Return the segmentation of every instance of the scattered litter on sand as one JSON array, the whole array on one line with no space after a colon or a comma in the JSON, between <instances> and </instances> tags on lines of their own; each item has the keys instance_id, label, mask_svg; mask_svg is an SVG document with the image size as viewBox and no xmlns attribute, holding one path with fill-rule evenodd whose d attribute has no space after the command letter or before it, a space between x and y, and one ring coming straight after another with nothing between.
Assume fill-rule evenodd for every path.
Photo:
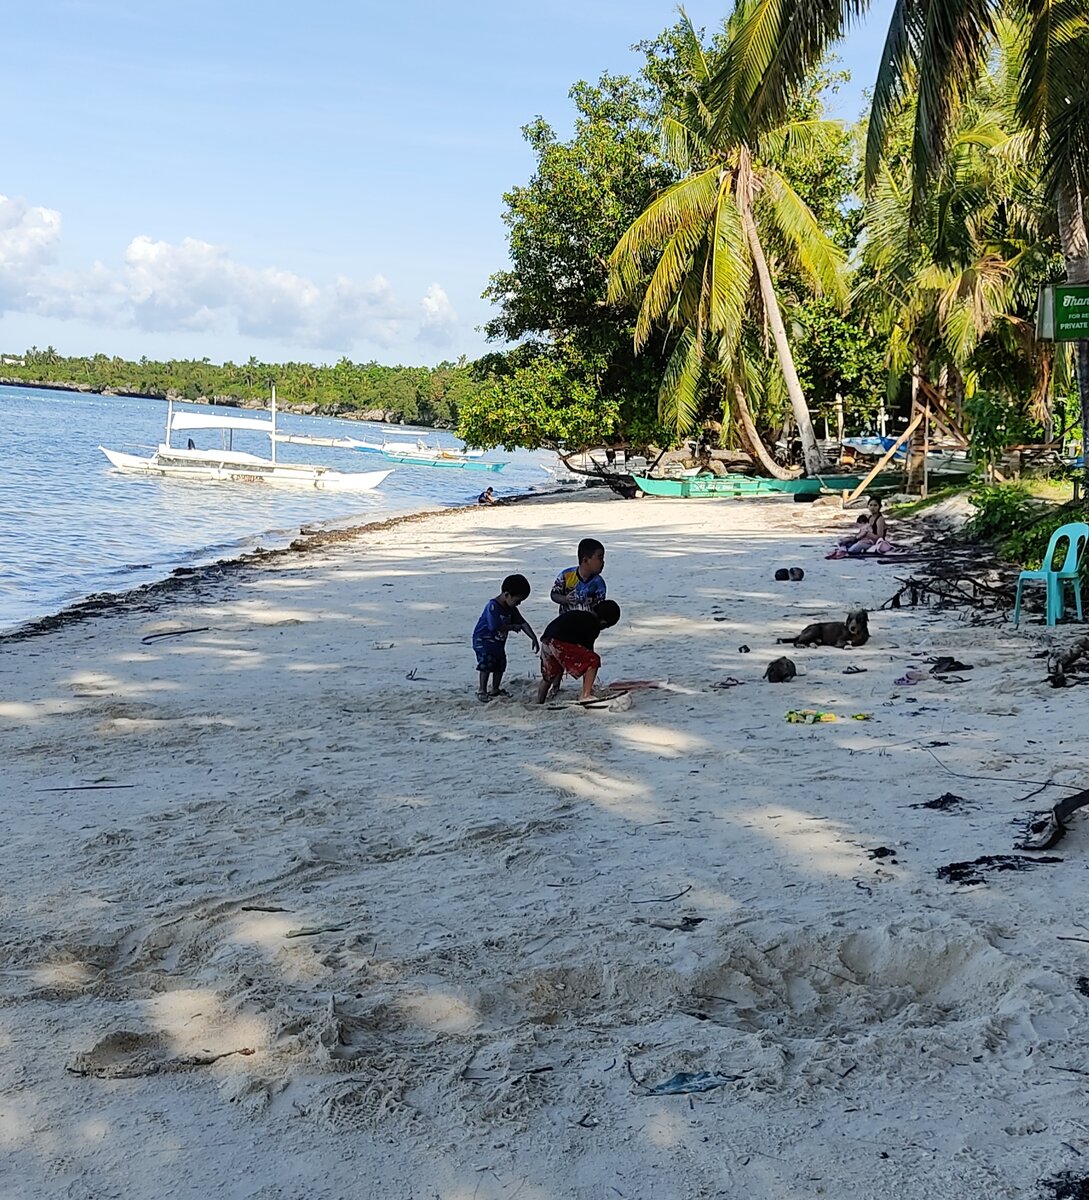
<instances>
[{"instance_id":1,"label":"scattered litter on sand","mask_svg":"<svg viewBox=\"0 0 1089 1200\"><path fill-rule=\"evenodd\" d=\"M906 807L914 809L924 809L938 811L950 811L973 803L963 797L952 793L947 792L932 800L911 804Z\"/></svg>"},{"instance_id":2,"label":"scattered litter on sand","mask_svg":"<svg viewBox=\"0 0 1089 1200\"><path fill-rule=\"evenodd\" d=\"M643 1094L649 1096L676 1095L707 1092L742 1079L742 1075L723 1075L705 1071L695 1073L679 1072L662 1083L650 1086L639 1084L644 1089Z\"/></svg>"}]
</instances>

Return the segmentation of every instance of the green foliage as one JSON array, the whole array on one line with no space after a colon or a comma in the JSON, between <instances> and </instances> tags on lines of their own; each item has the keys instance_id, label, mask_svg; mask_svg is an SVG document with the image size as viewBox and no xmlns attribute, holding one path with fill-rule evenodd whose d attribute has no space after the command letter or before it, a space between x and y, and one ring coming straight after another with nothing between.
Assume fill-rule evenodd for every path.
<instances>
[{"instance_id":1,"label":"green foliage","mask_svg":"<svg viewBox=\"0 0 1089 1200\"><path fill-rule=\"evenodd\" d=\"M594 386L572 374L563 357L550 353L538 353L505 374L495 374L463 405L458 426L458 435L473 446L536 449L541 447L579 449L615 439L620 428L620 406L617 400L602 398Z\"/></svg>"},{"instance_id":2,"label":"green foliage","mask_svg":"<svg viewBox=\"0 0 1089 1200\"><path fill-rule=\"evenodd\" d=\"M17 362L0 364L0 374L5 380L79 387L91 391L238 404L266 404L272 384L276 386L278 401L286 408L327 415L352 416L367 412L382 414L393 420L446 428L456 424L460 407L472 398L480 385L474 380L472 364L444 362L433 368L356 364L344 358L331 367L299 363L265 364L252 357L244 364L213 364L208 359L132 362L100 354L89 357L62 357L51 346L43 351L34 346Z\"/></svg>"},{"instance_id":3,"label":"green foliage","mask_svg":"<svg viewBox=\"0 0 1089 1200\"><path fill-rule=\"evenodd\" d=\"M838 308L822 298L809 298L792 311L794 355L799 377L813 410L834 421L837 394L843 397L849 425L862 427L873 422L885 392L887 373L883 340L855 318L842 315Z\"/></svg>"},{"instance_id":4,"label":"green foliage","mask_svg":"<svg viewBox=\"0 0 1089 1200\"><path fill-rule=\"evenodd\" d=\"M1060 505L1033 498L1023 486L1015 484L979 487L972 493L971 502L976 511L965 527L967 535L996 543L1002 556L1025 568L1036 569L1041 567L1052 533L1064 523L1089 520L1089 502L1083 500ZM1085 562L1082 570L1089 570L1089 562Z\"/></svg>"},{"instance_id":5,"label":"green foliage","mask_svg":"<svg viewBox=\"0 0 1089 1200\"><path fill-rule=\"evenodd\" d=\"M493 355L489 366L497 369L491 390L474 405L464 427L477 429L490 444L516 444L524 431L539 444L598 444L609 439L638 442L654 424L664 359L656 351L638 361L631 341L635 310L629 303L607 303L608 256L623 230L670 177L660 158L653 120L654 92L644 81L605 74L595 86L580 81L569 93L577 111L573 138L563 142L541 118L522 130L537 159L534 174L526 185L514 188L504 196L511 268L493 274L483 296L498 305L498 315L484 327L491 341L541 340L547 350L548 367L516 348L505 366ZM557 381L569 380L579 395L577 418ZM518 411L495 406L507 393L518 398ZM553 421L542 408L551 403L560 406ZM535 399L527 390L536 381L543 390Z\"/></svg>"},{"instance_id":6,"label":"green foliage","mask_svg":"<svg viewBox=\"0 0 1089 1200\"><path fill-rule=\"evenodd\" d=\"M1029 419L1022 403L1006 395L985 391L979 391L965 401L965 409L970 419L972 435L970 449L973 457L982 461L1000 453L1008 446L1028 443L1038 439L1040 431Z\"/></svg>"},{"instance_id":7,"label":"green foliage","mask_svg":"<svg viewBox=\"0 0 1089 1200\"><path fill-rule=\"evenodd\" d=\"M973 491L970 498L974 513L965 526L965 532L971 537L989 541L1004 539L1012 530L1026 527L1039 516L1039 505L1022 485L1016 484L983 485Z\"/></svg>"}]
</instances>

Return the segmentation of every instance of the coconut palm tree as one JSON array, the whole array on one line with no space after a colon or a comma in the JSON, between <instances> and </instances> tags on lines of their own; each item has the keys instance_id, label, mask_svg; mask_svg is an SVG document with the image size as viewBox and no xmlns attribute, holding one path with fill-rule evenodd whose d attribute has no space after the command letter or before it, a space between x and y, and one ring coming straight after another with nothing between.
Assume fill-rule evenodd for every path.
<instances>
[{"instance_id":1,"label":"coconut palm tree","mask_svg":"<svg viewBox=\"0 0 1089 1200\"><path fill-rule=\"evenodd\" d=\"M843 256L780 169L790 153L819 154L822 145L842 132L832 121L792 120L786 105L773 122L751 119L751 103L760 75L739 73L734 86L718 92L714 108L708 99L711 80L760 51L752 43L752 31L765 0L740 0L726 26L721 49L709 56L682 10L678 53L682 82L679 92L665 96L662 126L666 156L682 178L657 196L622 236L610 259L610 302L643 293L635 330L636 349L644 347L654 331L664 326L675 344L661 389L663 409L680 436L690 429L712 372L724 380L738 402L744 406L743 367L739 350L746 321L756 312L766 323L800 435L806 472L819 472L822 461L809 411L797 374L768 258L768 246L774 246L778 259L817 290L844 297ZM755 430L746 409L738 415L747 441ZM655 262L648 283L646 265Z\"/></svg>"},{"instance_id":2,"label":"coconut palm tree","mask_svg":"<svg viewBox=\"0 0 1089 1200\"><path fill-rule=\"evenodd\" d=\"M1009 57L1000 53L996 67L966 105L929 189L913 204L910 141L911 110L903 114L892 137L899 147L881 165L866 201L863 281L856 292L856 302L887 335L892 378L899 379L909 372L916 387L939 386L951 408L974 391L981 366L988 386L1019 408L1029 404L1037 421L1048 419L1053 357L1050 346L1037 343L1032 316L1038 282L1053 270L1057 245L1054 215L1046 203L1037 165L1025 157L1026 146L1008 104ZM1024 364L1024 370L998 373L987 366L996 362Z\"/></svg>"},{"instance_id":3,"label":"coconut palm tree","mask_svg":"<svg viewBox=\"0 0 1089 1200\"><path fill-rule=\"evenodd\" d=\"M1068 283L1089 283L1089 91L1084 82L1089 53L1089 7L1084 0L895 0L875 85L868 132L866 166L868 186L875 184L893 120L913 96L917 96L912 133L913 201L917 206L934 180L964 104L984 72L1004 17L1013 23L1020 53L1015 108L1025 139L1043 158L1048 196L1056 210ZM764 0L752 40L762 51L747 68L743 62L726 62L717 69L707 89L711 106L734 90L739 79L757 72L759 80L750 96L754 121L774 121L784 110L791 92L853 21L869 9L869 0ZM1083 436L1089 428L1089 341L1076 344Z\"/></svg>"}]
</instances>

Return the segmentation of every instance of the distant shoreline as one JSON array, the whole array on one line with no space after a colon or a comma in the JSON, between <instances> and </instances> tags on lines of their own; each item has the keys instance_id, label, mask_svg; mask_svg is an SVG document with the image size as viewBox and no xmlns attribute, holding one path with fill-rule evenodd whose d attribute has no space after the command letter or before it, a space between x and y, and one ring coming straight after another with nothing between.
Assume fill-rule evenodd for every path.
<instances>
[{"instance_id":1,"label":"distant shoreline","mask_svg":"<svg viewBox=\"0 0 1089 1200\"><path fill-rule=\"evenodd\" d=\"M154 400L166 403L172 400L177 403L226 407L261 411L267 409L267 404L227 396L201 397L190 399L179 394L173 395L112 388L97 389L88 384L65 382L29 381L0 376L0 386L38 390L45 390L111 397L121 397ZM432 424L421 420L409 422L387 410L347 410L327 411L316 405L277 401L278 411L305 416L315 416L376 424L394 425L414 428L446 430L448 426Z\"/></svg>"}]
</instances>

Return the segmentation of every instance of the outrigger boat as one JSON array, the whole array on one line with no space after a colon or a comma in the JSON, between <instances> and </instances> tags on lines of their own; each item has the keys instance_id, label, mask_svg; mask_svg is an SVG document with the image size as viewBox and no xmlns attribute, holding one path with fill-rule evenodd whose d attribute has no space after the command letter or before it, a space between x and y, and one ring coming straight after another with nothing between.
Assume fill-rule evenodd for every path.
<instances>
[{"instance_id":1,"label":"outrigger boat","mask_svg":"<svg viewBox=\"0 0 1089 1200\"><path fill-rule=\"evenodd\" d=\"M356 449L364 444L359 441L349 437L328 437L304 434L281 433L277 432L275 436L275 442L280 443L300 444L334 448Z\"/></svg>"},{"instance_id":2,"label":"outrigger boat","mask_svg":"<svg viewBox=\"0 0 1089 1200\"><path fill-rule=\"evenodd\" d=\"M857 475L825 475L785 480L737 474L723 476L705 475L668 479L634 476L634 481L641 492L652 496L684 498L731 497L755 496L781 494L816 495L823 491L833 492L854 490L863 479Z\"/></svg>"},{"instance_id":3,"label":"outrigger boat","mask_svg":"<svg viewBox=\"0 0 1089 1200\"><path fill-rule=\"evenodd\" d=\"M508 464L504 461L500 462L482 461L483 451L436 446L432 447L420 440L415 443L401 442L385 442L381 444L364 442L357 442L354 448L362 451L380 453L387 461L407 465L460 469L468 469L499 472Z\"/></svg>"},{"instance_id":4,"label":"outrigger boat","mask_svg":"<svg viewBox=\"0 0 1089 1200\"><path fill-rule=\"evenodd\" d=\"M147 458L99 447L116 470L128 474L235 483L252 483L281 487L306 488L331 491L369 491L377 488L392 471L388 470L348 474L328 467L276 460L277 441L275 391L273 391L270 422L253 417L241 417L173 410L173 400L168 405L165 441ZM223 449L206 450L194 447L190 439L187 449L171 445L172 431L220 430L224 443ZM271 458L233 450L233 435L235 431L260 433L270 438Z\"/></svg>"}]
</instances>

